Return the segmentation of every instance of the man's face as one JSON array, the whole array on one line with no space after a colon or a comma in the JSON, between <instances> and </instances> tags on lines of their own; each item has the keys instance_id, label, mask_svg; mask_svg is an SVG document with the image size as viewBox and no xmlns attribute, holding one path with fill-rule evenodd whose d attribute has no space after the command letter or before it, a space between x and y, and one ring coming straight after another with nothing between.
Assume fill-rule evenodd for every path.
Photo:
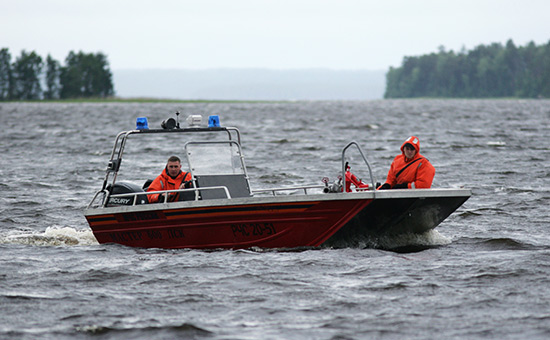
<instances>
[{"instance_id":1,"label":"man's face","mask_svg":"<svg viewBox=\"0 0 550 340\"><path fill-rule=\"evenodd\" d=\"M403 149L404 151L405 156L407 159L411 159L415 156L416 152L416 150L412 147L408 145L405 145Z\"/></svg>"},{"instance_id":2,"label":"man's face","mask_svg":"<svg viewBox=\"0 0 550 340\"><path fill-rule=\"evenodd\" d=\"M168 162L167 165L168 172L170 176L174 177L178 175L181 169L181 163L176 161L174 162Z\"/></svg>"}]
</instances>

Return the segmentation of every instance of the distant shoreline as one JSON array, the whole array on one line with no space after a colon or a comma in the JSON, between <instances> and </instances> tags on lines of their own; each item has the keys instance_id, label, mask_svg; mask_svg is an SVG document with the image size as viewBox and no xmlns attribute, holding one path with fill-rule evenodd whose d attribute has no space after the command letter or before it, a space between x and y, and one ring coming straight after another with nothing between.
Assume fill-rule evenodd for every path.
<instances>
[{"instance_id":1,"label":"distant shoreline","mask_svg":"<svg viewBox=\"0 0 550 340\"><path fill-rule=\"evenodd\" d=\"M113 98L77 98L45 100L22 100L0 101L0 105L4 103L43 103L47 104L54 103L288 103L293 102L316 101L320 100L238 100L222 99L218 100L214 99L181 99L159 98L127 98L115 97ZM326 100L330 102L335 100Z\"/></svg>"},{"instance_id":2,"label":"distant shoreline","mask_svg":"<svg viewBox=\"0 0 550 340\"><path fill-rule=\"evenodd\" d=\"M196 103L259 103L266 104L289 103L318 102L334 102L343 101L358 102L363 101L367 102L380 101L419 101L423 100L446 101L468 101L477 100L486 101L490 100L495 101L504 101L508 100L521 101L529 101L548 100L548 98L532 98L500 97L488 98L482 97L460 98L422 97L400 98L386 98L359 100L320 99L310 100L257 100L203 99L180 99L158 98L127 98L116 97L112 98L81 98L46 100L22 100L0 101L0 105L11 103L37 103L44 104L67 103L72 103L76 104L81 103L185 103L191 104Z\"/></svg>"},{"instance_id":3,"label":"distant shoreline","mask_svg":"<svg viewBox=\"0 0 550 340\"><path fill-rule=\"evenodd\" d=\"M113 79L115 86L115 95L122 98L165 98L179 100L209 100L222 101L228 100L247 101L289 101L312 100L359 100L382 99L385 88L385 71L312 69L279 70L271 69L207 69L201 70L179 69L125 69L113 70Z\"/></svg>"},{"instance_id":4,"label":"distant shoreline","mask_svg":"<svg viewBox=\"0 0 550 340\"><path fill-rule=\"evenodd\" d=\"M176 99L164 98L130 97L126 98L118 97L112 98L77 98L45 100L22 100L0 101L0 105L3 103L79 103L275 103L273 104L280 103L318 102L357 101L371 101L384 100L383 98L375 99L367 99L363 100L355 99L319 99L281 100L265 100L215 99Z\"/></svg>"}]
</instances>

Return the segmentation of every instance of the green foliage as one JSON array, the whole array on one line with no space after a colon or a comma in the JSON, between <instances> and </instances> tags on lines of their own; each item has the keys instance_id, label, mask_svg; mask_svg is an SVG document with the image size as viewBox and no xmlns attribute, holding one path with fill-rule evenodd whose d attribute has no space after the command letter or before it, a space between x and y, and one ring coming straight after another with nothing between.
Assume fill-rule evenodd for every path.
<instances>
[{"instance_id":1,"label":"green foliage","mask_svg":"<svg viewBox=\"0 0 550 340\"><path fill-rule=\"evenodd\" d=\"M11 87L12 81L11 59L11 55L6 47L0 50L0 101L10 99L12 91Z\"/></svg>"},{"instance_id":2,"label":"green foliage","mask_svg":"<svg viewBox=\"0 0 550 340\"><path fill-rule=\"evenodd\" d=\"M28 53L23 50L14 63L11 63L11 56L7 48L2 48L0 52L0 101L7 100L25 100L83 98L104 98L114 96L114 90L111 73L106 56L101 53L96 53L70 52L66 59L66 65L62 66L48 54L44 67L44 63L41 57L34 52ZM46 90L42 92L42 83L45 83Z\"/></svg>"},{"instance_id":3,"label":"green foliage","mask_svg":"<svg viewBox=\"0 0 550 340\"><path fill-rule=\"evenodd\" d=\"M42 58L34 52L29 53L22 51L20 56L16 60L12 66L13 78L13 91L15 98L26 100L30 100L39 99L41 94L41 86L39 78L43 64Z\"/></svg>"},{"instance_id":4,"label":"green foliage","mask_svg":"<svg viewBox=\"0 0 550 340\"><path fill-rule=\"evenodd\" d=\"M105 97L112 96L114 93L112 82L112 75L108 67L107 59L102 53L92 54L87 54L80 52L77 54L71 51L66 59L66 66L62 68L60 73L61 87L60 98L69 98Z\"/></svg>"},{"instance_id":5,"label":"green foliage","mask_svg":"<svg viewBox=\"0 0 550 340\"><path fill-rule=\"evenodd\" d=\"M391 67L386 76L386 87L385 98L438 97L514 97L531 98L550 97L550 40L546 45L536 46L532 41L524 47L516 47L512 40L508 40L506 46L496 43L487 46L481 45L468 52L464 50L457 54L452 51L447 52L443 47L439 47L439 52L421 56L404 58L401 67L395 68Z\"/></svg>"},{"instance_id":6,"label":"green foliage","mask_svg":"<svg viewBox=\"0 0 550 340\"><path fill-rule=\"evenodd\" d=\"M46 59L46 90L44 93L44 99L55 99L59 98L60 86L60 82L59 78L60 74L60 68L59 61L54 60L49 54Z\"/></svg>"}]
</instances>

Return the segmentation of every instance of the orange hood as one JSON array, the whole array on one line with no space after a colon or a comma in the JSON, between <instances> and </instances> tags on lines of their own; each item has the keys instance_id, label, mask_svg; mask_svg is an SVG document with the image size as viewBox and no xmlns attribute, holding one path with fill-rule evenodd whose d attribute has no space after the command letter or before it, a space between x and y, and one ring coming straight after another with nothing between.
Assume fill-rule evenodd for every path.
<instances>
[{"instance_id":1,"label":"orange hood","mask_svg":"<svg viewBox=\"0 0 550 340\"><path fill-rule=\"evenodd\" d=\"M417 156L420 152L420 146L419 139L415 136L410 136L402 145L400 149L404 155L404 150L403 152L404 147L406 144L410 144L415 148Z\"/></svg>"}]
</instances>

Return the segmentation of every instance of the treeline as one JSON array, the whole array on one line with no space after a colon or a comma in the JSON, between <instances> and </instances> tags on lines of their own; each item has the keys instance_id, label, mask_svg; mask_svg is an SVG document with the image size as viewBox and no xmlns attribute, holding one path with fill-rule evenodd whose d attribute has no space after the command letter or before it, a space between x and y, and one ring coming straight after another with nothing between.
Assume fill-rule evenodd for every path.
<instances>
[{"instance_id":1,"label":"treeline","mask_svg":"<svg viewBox=\"0 0 550 340\"><path fill-rule=\"evenodd\" d=\"M445 51L444 47L440 47L439 52L417 57L405 57L401 67L395 68L391 67L386 76L386 85L385 98L438 97L450 97L477 98L500 97L539 98L550 98L550 41L544 45L538 46L531 42L523 47L516 47L512 40L508 40L505 46L497 42L487 46L481 45L470 51L462 51L458 53L451 51Z\"/></svg>"},{"instance_id":2,"label":"treeline","mask_svg":"<svg viewBox=\"0 0 550 340\"><path fill-rule=\"evenodd\" d=\"M13 63L11 55L7 48L2 48L0 52L0 101L15 100L65 99L72 98L108 97L115 95L112 80L112 74L109 68L107 57L101 53L70 52L66 58L64 67L48 54L45 60L34 52L27 52L23 50Z\"/></svg>"}]
</instances>

